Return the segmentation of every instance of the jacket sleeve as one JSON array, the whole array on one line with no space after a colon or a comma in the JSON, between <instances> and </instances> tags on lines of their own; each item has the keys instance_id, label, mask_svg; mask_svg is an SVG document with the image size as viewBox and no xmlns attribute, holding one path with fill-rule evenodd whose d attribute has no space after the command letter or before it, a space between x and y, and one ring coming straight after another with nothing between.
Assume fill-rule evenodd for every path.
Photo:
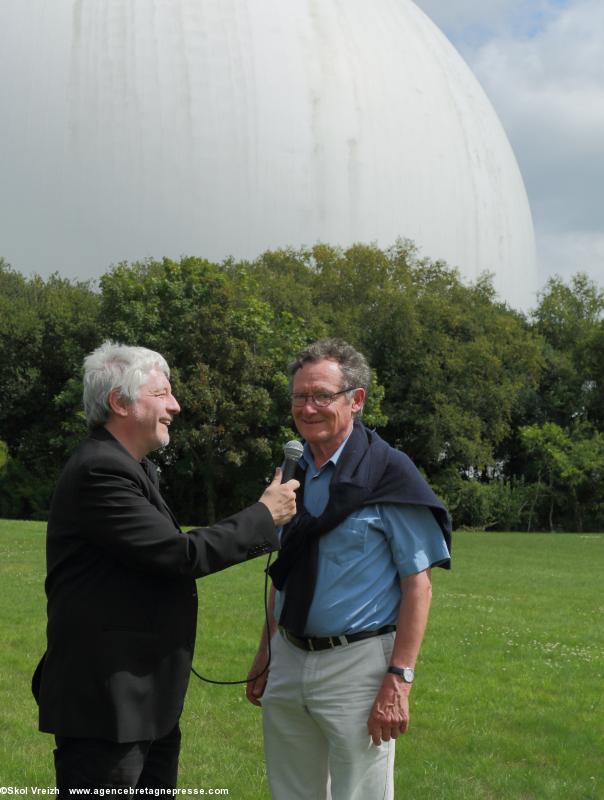
<instances>
[{"instance_id":1,"label":"jacket sleeve","mask_svg":"<svg viewBox=\"0 0 604 800\"><path fill-rule=\"evenodd\" d=\"M165 575L199 577L216 572L278 548L279 542L271 514L266 506L259 502L211 526L183 532L176 527L170 518L160 511L145 494L142 483L138 481L128 466L117 460L110 463L96 463L81 466L77 478L77 487L71 486L75 491L79 535L108 553L117 561L133 568Z\"/></svg>"}]
</instances>

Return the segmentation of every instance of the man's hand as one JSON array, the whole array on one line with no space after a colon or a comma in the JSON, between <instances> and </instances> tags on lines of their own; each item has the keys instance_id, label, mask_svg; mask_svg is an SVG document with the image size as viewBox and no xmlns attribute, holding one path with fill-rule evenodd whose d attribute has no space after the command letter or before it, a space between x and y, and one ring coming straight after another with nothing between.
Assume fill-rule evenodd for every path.
<instances>
[{"instance_id":1,"label":"man's hand","mask_svg":"<svg viewBox=\"0 0 604 800\"><path fill-rule=\"evenodd\" d=\"M265 504L269 510L276 526L281 526L286 524L296 514L296 500L295 491L300 485L298 481L293 479L281 485L281 469L277 468L273 479L271 483L260 497L259 501Z\"/></svg>"},{"instance_id":2,"label":"man's hand","mask_svg":"<svg viewBox=\"0 0 604 800\"><path fill-rule=\"evenodd\" d=\"M251 668L248 674L248 681L246 687L246 696L250 703L257 706L261 706L261 699L265 690L268 678L269 670L263 671L268 661L268 649L261 645L255 657Z\"/></svg>"},{"instance_id":3,"label":"man's hand","mask_svg":"<svg viewBox=\"0 0 604 800\"><path fill-rule=\"evenodd\" d=\"M409 704L408 697L411 687L395 675L387 673L384 678L368 719L368 731L374 745L378 746L384 741L395 739L406 732L409 724Z\"/></svg>"}]
</instances>

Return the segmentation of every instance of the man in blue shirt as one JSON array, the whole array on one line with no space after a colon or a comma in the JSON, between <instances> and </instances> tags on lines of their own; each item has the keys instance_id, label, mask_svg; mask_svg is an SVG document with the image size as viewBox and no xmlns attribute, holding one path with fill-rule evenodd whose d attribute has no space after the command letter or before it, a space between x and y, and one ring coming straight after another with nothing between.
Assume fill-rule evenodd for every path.
<instances>
[{"instance_id":1,"label":"man in blue shirt","mask_svg":"<svg viewBox=\"0 0 604 800\"><path fill-rule=\"evenodd\" d=\"M293 419L306 445L296 474L301 483L297 515L282 531L280 556L272 568L271 625L263 634L250 674L246 697L255 705L262 705L265 750L270 787L274 800L373 800L393 797L394 740L407 730L414 669L427 622L431 597L431 566L449 566L450 521L446 510L409 460L358 421L372 377L365 358L344 341L329 339L314 343L289 366ZM267 663L270 636L272 657L269 671L260 674Z\"/></svg>"}]
</instances>

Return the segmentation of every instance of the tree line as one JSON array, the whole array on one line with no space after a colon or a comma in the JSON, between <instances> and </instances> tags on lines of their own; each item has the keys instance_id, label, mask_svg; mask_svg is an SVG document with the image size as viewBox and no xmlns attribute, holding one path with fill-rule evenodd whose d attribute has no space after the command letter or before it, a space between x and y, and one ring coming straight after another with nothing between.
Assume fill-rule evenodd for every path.
<instances>
[{"instance_id":1,"label":"tree line","mask_svg":"<svg viewBox=\"0 0 604 800\"><path fill-rule=\"evenodd\" d=\"M488 275L468 284L446 263L419 257L413 243L401 240L387 250L360 244L344 250L329 246L267 252L254 261L227 260L219 264L196 257L115 265L96 284L66 280L58 275L25 277L0 259L0 507L1 517L44 519L60 466L86 432L81 402L82 358L106 338L159 350L171 364L174 392L183 408L168 448L153 455L160 468L163 492L184 523L210 522L252 501L280 458L283 443L296 435L290 418L286 364L300 348L318 337L340 336L364 352L374 370L374 382L364 414L365 422L410 455L451 509L456 526L502 530L604 530L604 293L582 273L567 282L550 278L533 311L523 315L499 300Z\"/></svg>"}]
</instances>

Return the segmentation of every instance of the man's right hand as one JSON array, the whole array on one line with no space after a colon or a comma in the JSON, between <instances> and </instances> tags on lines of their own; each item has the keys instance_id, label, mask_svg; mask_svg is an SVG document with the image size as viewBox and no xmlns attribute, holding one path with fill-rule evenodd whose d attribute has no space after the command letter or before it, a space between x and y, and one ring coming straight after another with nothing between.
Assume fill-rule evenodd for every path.
<instances>
[{"instance_id":1,"label":"man's right hand","mask_svg":"<svg viewBox=\"0 0 604 800\"><path fill-rule=\"evenodd\" d=\"M281 485L281 469L277 467L273 480L258 500L265 504L269 510L276 526L281 526L289 522L296 512L296 499L295 490L300 486L299 481L293 479Z\"/></svg>"},{"instance_id":2,"label":"man's right hand","mask_svg":"<svg viewBox=\"0 0 604 800\"><path fill-rule=\"evenodd\" d=\"M268 650L261 646L258 651L248 675L246 689L246 696L249 702L257 706L261 706L261 699L265 690L268 678L268 670L264 671L268 661Z\"/></svg>"}]
</instances>

